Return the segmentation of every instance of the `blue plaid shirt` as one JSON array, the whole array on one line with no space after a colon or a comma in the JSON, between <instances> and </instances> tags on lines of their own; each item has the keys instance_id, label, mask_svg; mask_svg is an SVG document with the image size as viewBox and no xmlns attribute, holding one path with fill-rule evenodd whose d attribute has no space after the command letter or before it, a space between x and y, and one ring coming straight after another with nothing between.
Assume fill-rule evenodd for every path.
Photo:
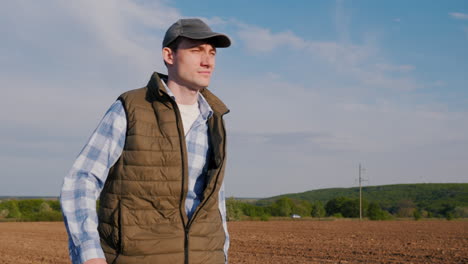
<instances>
[{"instance_id":1,"label":"blue plaid shirt","mask_svg":"<svg viewBox=\"0 0 468 264\"><path fill-rule=\"evenodd\" d=\"M65 224L69 237L69 253L73 264L80 264L92 258L105 258L100 243L99 235L97 230L98 224L98 219L96 211L96 202L107 178L109 169L114 165L122 153L125 140L127 120L123 106L120 101L116 101L109 109L77 158L70 171L64 179L60 199ZM207 120L212 116L212 109L200 93L198 99L200 114L185 136L188 156L189 174L189 186L185 206L187 215L191 217L199 203L205 184L203 176L206 172L206 161L209 154L208 131ZM222 218L226 238L224 248L226 263L229 245L229 237L227 229L224 187L224 182L219 193L219 208ZM166 86L169 95L175 100L174 96Z\"/></svg>"}]
</instances>

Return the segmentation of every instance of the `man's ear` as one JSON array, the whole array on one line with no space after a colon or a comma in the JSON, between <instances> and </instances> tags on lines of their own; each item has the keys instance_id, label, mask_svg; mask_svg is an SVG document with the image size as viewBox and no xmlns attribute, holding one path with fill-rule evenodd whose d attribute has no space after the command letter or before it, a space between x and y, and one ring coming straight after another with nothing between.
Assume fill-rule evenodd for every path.
<instances>
[{"instance_id":1,"label":"man's ear","mask_svg":"<svg viewBox=\"0 0 468 264\"><path fill-rule=\"evenodd\" d=\"M162 51L162 54L164 62L168 65L172 65L174 62L174 53L170 48L166 47L164 47Z\"/></svg>"}]
</instances>

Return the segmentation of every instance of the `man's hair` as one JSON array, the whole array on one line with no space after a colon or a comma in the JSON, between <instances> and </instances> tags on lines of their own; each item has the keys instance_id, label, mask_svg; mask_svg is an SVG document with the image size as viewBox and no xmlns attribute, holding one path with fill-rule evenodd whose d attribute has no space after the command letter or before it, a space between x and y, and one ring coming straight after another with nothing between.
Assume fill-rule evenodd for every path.
<instances>
[{"instance_id":1,"label":"man's hair","mask_svg":"<svg viewBox=\"0 0 468 264\"><path fill-rule=\"evenodd\" d=\"M171 42L166 46L165 47L169 48L174 53L176 53L178 49L180 44L184 38L180 36L175 39L175 40ZM166 67L168 66L165 60L163 60L164 63Z\"/></svg>"},{"instance_id":2,"label":"man's hair","mask_svg":"<svg viewBox=\"0 0 468 264\"><path fill-rule=\"evenodd\" d=\"M185 37L178 36L180 37L178 37L168 45L166 47L170 48L173 52L177 52L178 49L180 44L184 38Z\"/></svg>"}]
</instances>

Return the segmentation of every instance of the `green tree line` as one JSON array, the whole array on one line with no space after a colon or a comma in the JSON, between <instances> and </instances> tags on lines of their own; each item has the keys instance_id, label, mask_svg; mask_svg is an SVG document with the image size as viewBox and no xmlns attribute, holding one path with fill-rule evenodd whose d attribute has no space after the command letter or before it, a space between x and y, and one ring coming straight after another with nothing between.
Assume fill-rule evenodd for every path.
<instances>
[{"instance_id":1,"label":"green tree line","mask_svg":"<svg viewBox=\"0 0 468 264\"><path fill-rule=\"evenodd\" d=\"M58 200L30 199L24 199L20 200L12 199L10 200L0 200L0 221L63 221L62 214L60 208L60 204Z\"/></svg>"},{"instance_id":2,"label":"green tree line","mask_svg":"<svg viewBox=\"0 0 468 264\"><path fill-rule=\"evenodd\" d=\"M231 198L226 201L228 220L233 221L247 219L252 219L267 220L273 216L288 217L295 214L305 217L313 217L317 218L326 217L332 217L339 218L343 217L350 218L358 218L360 214L360 206L359 199L341 196L330 199L325 204L320 201L310 202L306 200L295 199L287 197L282 197L267 205L248 203ZM399 201L389 208L377 202L369 202L365 199L362 200L362 210L363 216L371 220L384 220L393 219L397 217L412 217L417 220L424 218L429 218L434 217L450 219L457 218L468 218L468 207L459 205L455 202L446 202L440 207L430 210L426 207L420 206L411 200L403 199Z\"/></svg>"},{"instance_id":3,"label":"green tree line","mask_svg":"<svg viewBox=\"0 0 468 264\"><path fill-rule=\"evenodd\" d=\"M467 217L468 199L468 183L426 183L424 184L404 184L373 186L369 186L363 187L363 196L367 205L363 206L364 211L368 210L368 206L372 205L372 210L378 208L392 216L399 217L410 217L416 215L422 217L445 217L449 218L458 217ZM359 188L354 187L352 188L334 188L314 190L300 193L287 194L258 200L255 204L259 206L266 206L270 205L279 199L285 197L295 200L304 200L313 203L320 201L325 205L330 201L339 197L344 197L356 201L359 197ZM344 216L352 213L346 210L340 213ZM347 209L352 210L351 201L348 201ZM340 204L340 201L333 202Z\"/></svg>"},{"instance_id":4,"label":"green tree line","mask_svg":"<svg viewBox=\"0 0 468 264\"><path fill-rule=\"evenodd\" d=\"M392 219L396 217L412 217L417 220L423 218L430 218L434 217L450 219L459 218L468 218L468 184L415 184L413 185L376 186L364 191L366 199L362 200L363 216L373 220L381 220ZM317 218L328 217L338 217L355 218L359 217L359 199L356 197L354 187L335 192L328 188L328 193L323 190L317 190L320 197L329 197L328 200L319 199L311 200L310 195L298 194L279 196L275 200L271 198L253 202L245 202L232 198L228 199L226 203L228 220L258 219L266 221L273 217L288 217L295 214L305 217L313 217ZM0 221L63 221L59 200L31 199L5 199L0 201ZM351 193L350 195L342 195L330 196L332 192L336 194ZM417 198L405 192L414 192L418 194ZM381 197L377 199L376 191L381 191ZM306 193L313 195L314 191Z\"/></svg>"}]
</instances>

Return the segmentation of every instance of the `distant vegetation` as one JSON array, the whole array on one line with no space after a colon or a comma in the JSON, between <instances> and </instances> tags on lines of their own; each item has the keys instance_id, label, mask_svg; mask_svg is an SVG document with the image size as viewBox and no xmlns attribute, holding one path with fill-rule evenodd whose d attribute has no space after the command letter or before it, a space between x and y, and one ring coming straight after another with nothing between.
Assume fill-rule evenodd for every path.
<instances>
[{"instance_id":1,"label":"distant vegetation","mask_svg":"<svg viewBox=\"0 0 468 264\"><path fill-rule=\"evenodd\" d=\"M61 221L63 220L60 208L60 204L58 200L30 199L13 199L10 198L6 199L0 200L0 221Z\"/></svg>"},{"instance_id":2,"label":"distant vegetation","mask_svg":"<svg viewBox=\"0 0 468 264\"><path fill-rule=\"evenodd\" d=\"M450 220L456 218L468 218L468 184L407 184L363 187L363 216L371 220L384 220L402 217L406 218L411 217L417 220L424 218L445 218ZM229 198L226 203L228 220L232 221L249 219L266 221L273 217L290 217L293 213L305 217L323 218L327 217L342 218L359 218L359 188L331 188L278 196L259 200L251 199L241 199ZM29 198L0 197L0 221L62 221L63 219L60 209L60 204L57 198L33 199Z\"/></svg>"},{"instance_id":3,"label":"distant vegetation","mask_svg":"<svg viewBox=\"0 0 468 264\"><path fill-rule=\"evenodd\" d=\"M406 184L363 187L363 216L373 220L381 220L392 219L396 217L412 217L416 220L433 217L451 219L468 217L468 184ZM295 214L311 217L338 217L355 218L359 217L359 188L333 188L329 189L314 190L302 193L289 194L258 200L254 202L243 202L232 198L227 201L228 218L231 220L252 219L268 220L271 216L288 216Z\"/></svg>"}]
</instances>

